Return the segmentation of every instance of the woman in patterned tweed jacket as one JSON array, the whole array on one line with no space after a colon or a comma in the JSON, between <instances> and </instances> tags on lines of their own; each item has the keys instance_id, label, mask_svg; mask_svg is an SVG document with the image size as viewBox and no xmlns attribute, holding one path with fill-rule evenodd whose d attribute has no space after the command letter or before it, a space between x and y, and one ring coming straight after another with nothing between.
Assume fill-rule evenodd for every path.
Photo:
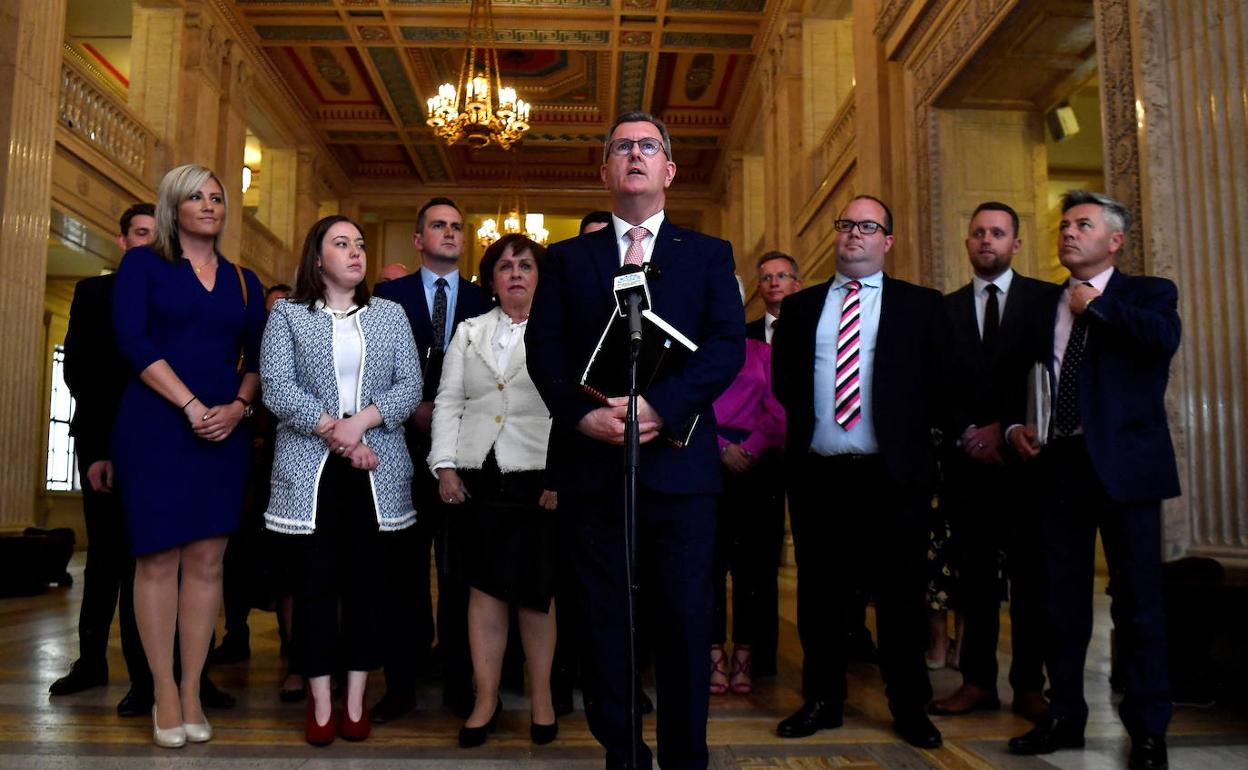
<instances>
[{"instance_id":1,"label":"woman in patterned tweed jacket","mask_svg":"<svg viewBox=\"0 0 1248 770\"><path fill-rule=\"evenodd\" d=\"M301 572L295 602L294 639L300 650L310 691L305 726L307 742L322 746L333 741L335 733L329 675L341 661L348 670L347 700L340 728L343 738L361 741L370 732L363 694L369 671L380 666L383 611L379 590L385 581L389 534L410 527L417 517L409 494L413 468L404 440L403 424L420 399L421 379L411 328L400 305L370 296L365 280L366 260L360 227L344 216L330 216L317 222L307 236L292 296L274 305L262 342L261 367L264 402L279 420L266 527L289 535Z\"/></svg>"}]
</instances>

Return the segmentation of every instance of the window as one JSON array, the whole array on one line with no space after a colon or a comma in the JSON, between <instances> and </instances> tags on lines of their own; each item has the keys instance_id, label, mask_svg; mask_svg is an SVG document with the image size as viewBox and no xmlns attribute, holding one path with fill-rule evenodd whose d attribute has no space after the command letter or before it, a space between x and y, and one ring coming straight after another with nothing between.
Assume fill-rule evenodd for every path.
<instances>
[{"instance_id":1,"label":"window","mask_svg":"<svg viewBox=\"0 0 1248 770\"><path fill-rule=\"evenodd\" d=\"M70 424L75 408L75 402L64 380L64 346L59 344L53 349L48 444L48 453L46 473L46 489L52 491L73 491L81 488L76 466L75 440L69 433Z\"/></svg>"}]
</instances>

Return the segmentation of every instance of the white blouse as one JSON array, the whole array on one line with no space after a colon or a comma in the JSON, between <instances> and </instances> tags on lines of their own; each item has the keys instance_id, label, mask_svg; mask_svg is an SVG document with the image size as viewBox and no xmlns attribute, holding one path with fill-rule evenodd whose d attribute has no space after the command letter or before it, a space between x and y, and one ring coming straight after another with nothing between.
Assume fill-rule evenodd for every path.
<instances>
[{"instance_id":1,"label":"white blouse","mask_svg":"<svg viewBox=\"0 0 1248 770\"><path fill-rule=\"evenodd\" d=\"M360 374L363 361L363 339L358 320L358 307L354 305L347 311L334 311L325 306L323 312L330 313L333 318L333 343L334 359L339 397L339 414L334 416L352 415L359 411L359 390Z\"/></svg>"},{"instance_id":2,"label":"white blouse","mask_svg":"<svg viewBox=\"0 0 1248 770\"><path fill-rule=\"evenodd\" d=\"M527 325L528 319L518 323L513 322L504 312L501 316L492 336L491 345L498 370L505 371L512 352L524 336Z\"/></svg>"}]
</instances>

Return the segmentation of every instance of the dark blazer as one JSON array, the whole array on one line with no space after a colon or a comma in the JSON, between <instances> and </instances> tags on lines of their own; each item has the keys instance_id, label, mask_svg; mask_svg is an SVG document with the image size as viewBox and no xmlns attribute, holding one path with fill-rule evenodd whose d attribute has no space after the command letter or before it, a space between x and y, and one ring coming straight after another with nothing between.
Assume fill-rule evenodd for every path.
<instances>
[{"instance_id":1,"label":"dark blazer","mask_svg":"<svg viewBox=\"0 0 1248 770\"><path fill-rule=\"evenodd\" d=\"M875 434L890 477L898 483L922 489L934 486L936 461L932 430L946 424L947 368L942 356L947 344L947 324L942 295L931 289L920 287L885 275L871 394ZM773 390L788 414L786 452L790 459L808 455L814 428L814 374L816 331L833 278L828 281L788 296L782 304L782 323L773 337Z\"/></svg>"},{"instance_id":2,"label":"dark blazer","mask_svg":"<svg viewBox=\"0 0 1248 770\"><path fill-rule=\"evenodd\" d=\"M441 376L442 356L430 352L434 342L431 318L420 271L396 279L377 284L374 290L376 296L399 303L406 312L422 363L421 369L424 380L423 401L433 401L436 395ZM455 328L465 319L487 312L492 308L492 303L480 286L472 283L457 274L458 291L453 318Z\"/></svg>"},{"instance_id":3,"label":"dark blazer","mask_svg":"<svg viewBox=\"0 0 1248 770\"><path fill-rule=\"evenodd\" d=\"M1178 349L1182 324L1177 312L1177 287L1170 280L1158 277L1128 275L1116 268L1102 294L1088 305L1089 324L1079 382L1079 403L1083 430L1093 468L1109 496L1117 502L1147 502L1176 497L1181 493L1164 400L1171 358ZM1043 361L1052 373L1054 333L1062 288L1057 285L1037 299L1028 312L1029 362ZM1025 386L1012 401L1012 423L1022 423L1025 399Z\"/></svg>"},{"instance_id":4,"label":"dark blazer","mask_svg":"<svg viewBox=\"0 0 1248 770\"><path fill-rule=\"evenodd\" d=\"M746 324L746 338L766 342L765 333L765 317L761 317Z\"/></svg>"},{"instance_id":5,"label":"dark blazer","mask_svg":"<svg viewBox=\"0 0 1248 770\"><path fill-rule=\"evenodd\" d=\"M83 279L77 283L72 300L68 327L64 343L65 352L64 379L77 404L70 426L70 434L75 437L77 454L87 464L111 458L111 435L121 398L130 377L129 367L118 349L112 322L112 293L116 278L115 273Z\"/></svg>"},{"instance_id":6,"label":"dark blazer","mask_svg":"<svg viewBox=\"0 0 1248 770\"><path fill-rule=\"evenodd\" d=\"M656 237L647 276L653 311L700 346L682 371L655 384L642 394L668 425L681 425L697 413L701 418L688 446L676 448L660 437L642 446L640 482L652 491L667 493L716 493L721 487L712 403L732 381L744 362L744 317L729 243L673 224L665 219ZM560 491L595 493L619 477L624 461L622 449L590 439L575 429L580 419L601 404L580 390L579 383L584 369L615 306L610 281L619 268L619 255L612 227L551 245L541 274L525 338L530 374L553 416L554 482Z\"/></svg>"},{"instance_id":7,"label":"dark blazer","mask_svg":"<svg viewBox=\"0 0 1248 770\"><path fill-rule=\"evenodd\" d=\"M1009 394L1018 389L1017 377L1025 377L1025 368L1019 373L1018 359L1024 339L1026 308L1056 285L1027 277L1015 272L1002 315L995 350L986 350L981 342L972 282L945 296L945 304L951 337L950 368L953 390L951 394L951 422L947 439L956 440L969 425L983 426L1004 419Z\"/></svg>"}]
</instances>

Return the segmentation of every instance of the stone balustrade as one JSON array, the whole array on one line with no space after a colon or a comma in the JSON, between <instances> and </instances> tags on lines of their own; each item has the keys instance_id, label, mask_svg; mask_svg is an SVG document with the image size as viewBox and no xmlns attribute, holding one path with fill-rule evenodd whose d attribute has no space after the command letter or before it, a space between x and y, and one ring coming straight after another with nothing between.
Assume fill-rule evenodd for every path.
<instances>
[{"instance_id":1,"label":"stone balustrade","mask_svg":"<svg viewBox=\"0 0 1248 770\"><path fill-rule=\"evenodd\" d=\"M93 73L71 53L67 51L62 60L61 86L58 109L58 120L62 126L83 139L138 180L151 184L155 181L152 177L157 151L157 138L118 96L102 85Z\"/></svg>"}]
</instances>

